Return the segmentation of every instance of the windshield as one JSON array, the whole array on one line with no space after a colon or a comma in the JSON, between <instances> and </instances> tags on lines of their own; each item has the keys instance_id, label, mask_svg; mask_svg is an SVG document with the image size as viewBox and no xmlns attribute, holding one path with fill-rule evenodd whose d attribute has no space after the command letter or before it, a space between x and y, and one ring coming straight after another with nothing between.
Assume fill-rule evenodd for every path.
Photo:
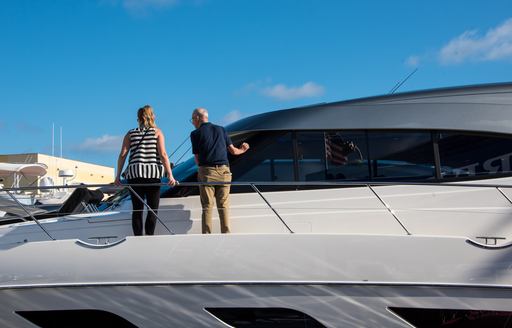
<instances>
[{"instance_id":1,"label":"windshield","mask_svg":"<svg viewBox=\"0 0 512 328\"><path fill-rule=\"evenodd\" d=\"M186 181L194 181L195 177L195 173L197 172L197 167L195 163L194 156L173 168L173 175L177 181L185 182ZM100 210L108 208L107 204L117 204L124 199L129 195L128 189L124 188L113 195L107 199L104 203L106 203L105 205L100 207ZM172 187L165 185L160 189L162 195L168 192ZM166 177L162 179L162 183L167 184L168 180Z\"/></svg>"}]
</instances>

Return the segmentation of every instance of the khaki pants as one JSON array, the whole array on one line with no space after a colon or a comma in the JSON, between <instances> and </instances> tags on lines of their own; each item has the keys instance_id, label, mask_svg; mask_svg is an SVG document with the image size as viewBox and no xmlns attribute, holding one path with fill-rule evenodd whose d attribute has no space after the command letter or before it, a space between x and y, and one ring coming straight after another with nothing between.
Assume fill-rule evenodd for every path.
<instances>
[{"instance_id":1,"label":"khaki pants","mask_svg":"<svg viewBox=\"0 0 512 328\"><path fill-rule=\"evenodd\" d=\"M222 233L230 233L229 220L229 202L230 184L226 185L203 185L199 187L200 193L200 197L202 208L202 234L208 234L212 232L212 213L215 200L219 215ZM222 165L220 166L212 166L210 167L200 166L198 170L198 182L231 182L231 173L228 165Z\"/></svg>"}]
</instances>

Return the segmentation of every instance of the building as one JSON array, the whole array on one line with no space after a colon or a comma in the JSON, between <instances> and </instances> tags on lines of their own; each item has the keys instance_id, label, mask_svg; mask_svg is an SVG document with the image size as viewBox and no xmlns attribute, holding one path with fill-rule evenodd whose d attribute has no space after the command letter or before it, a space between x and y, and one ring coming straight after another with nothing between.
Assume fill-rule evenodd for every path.
<instances>
[{"instance_id":1,"label":"building","mask_svg":"<svg viewBox=\"0 0 512 328\"><path fill-rule=\"evenodd\" d=\"M55 185L70 184L108 184L114 182L114 168L100 165L62 158L38 153L27 153L23 154L10 154L0 155L0 163L21 163L25 164L36 163L41 163L47 165L47 173L44 177L51 177ZM19 187L32 186L40 186L40 177L22 177L19 183ZM1 183L6 187L10 187L14 181L14 176L4 176L0 178L4 180ZM62 177L62 173L65 173L66 177Z\"/></svg>"}]
</instances>

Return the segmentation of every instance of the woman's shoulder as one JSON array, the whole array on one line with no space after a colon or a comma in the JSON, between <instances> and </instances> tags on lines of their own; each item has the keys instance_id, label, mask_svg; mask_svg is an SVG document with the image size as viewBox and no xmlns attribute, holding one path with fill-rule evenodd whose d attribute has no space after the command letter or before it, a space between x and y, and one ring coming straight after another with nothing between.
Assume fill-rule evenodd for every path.
<instances>
[{"instance_id":1,"label":"woman's shoulder","mask_svg":"<svg viewBox=\"0 0 512 328\"><path fill-rule=\"evenodd\" d=\"M160 128L156 127L153 127L155 128L151 128L154 130L155 133L155 137L156 136L162 135L163 137L163 133Z\"/></svg>"}]
</instances>

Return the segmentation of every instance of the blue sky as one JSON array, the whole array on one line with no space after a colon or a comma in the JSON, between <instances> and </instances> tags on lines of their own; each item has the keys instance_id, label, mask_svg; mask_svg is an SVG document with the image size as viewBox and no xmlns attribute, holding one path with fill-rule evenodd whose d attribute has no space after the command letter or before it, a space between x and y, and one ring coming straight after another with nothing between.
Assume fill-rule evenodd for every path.
<instances>
[{"instance_id":1,"label":"blue sky","mask_svg":"<svg viewBox=\"0 0 512 328\"><path fill-rule=\"evenodd\" d=\"M194 108L200 106L209 109L211 121L224 125L238 118L263 112L327 101L333 101L388 93L395 84L417 68L417 72L398 91L404 91L461 85L512 81L512 2L501 0L486 1L464 0L443 1L239 0L9 0L0 2L0 94L1 104L0 127L0 153L40 152L50 154L52 122L56 127L56 155L59 151L58 128L63 128L63 157L106 165L115 166L120 142L126 131L136 125L136 109L150 103L155 109L158 124L166 134L168 151L172 152L189 134L193 127L188 121Z\"/></svg>"}]
</instances>

